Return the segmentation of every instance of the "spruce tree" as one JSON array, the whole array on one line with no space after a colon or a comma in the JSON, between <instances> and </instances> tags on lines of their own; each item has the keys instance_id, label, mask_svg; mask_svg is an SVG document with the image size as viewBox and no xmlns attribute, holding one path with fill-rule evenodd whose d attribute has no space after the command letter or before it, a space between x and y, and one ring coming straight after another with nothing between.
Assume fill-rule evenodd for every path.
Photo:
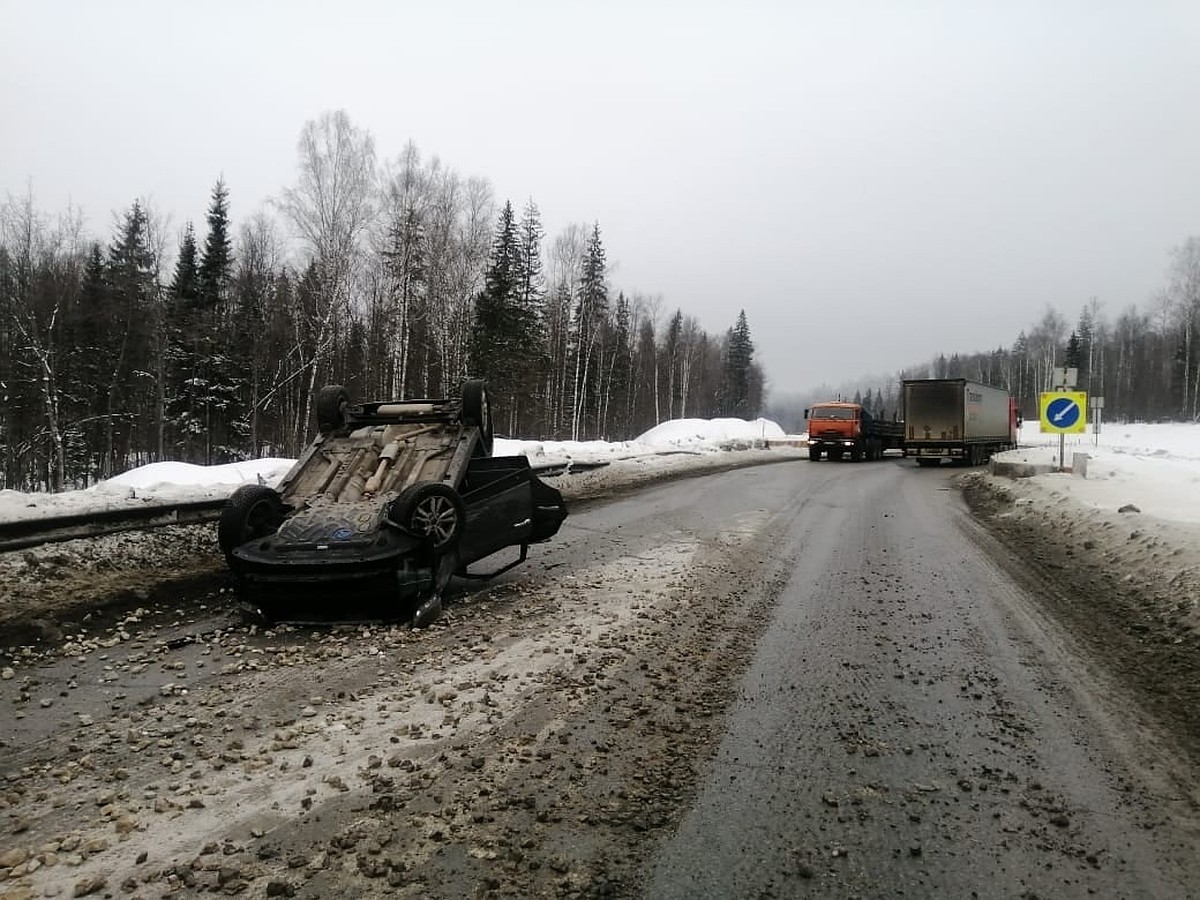
<instances>
[{"instance_id":1,"label":"spruce tree","mask_svg":"<svg viewBox=\"0 0 1200 900\"><path fill-rule=\"evenodd\" d=\"M726 410L729 415L748 418L757 411L757 404L752 401L752 390L754 383L753 360L754 348L744 310L741 310L735 324L728 334L724 393L726 398Z\"/></svg>"},{"instance_id":2,"label":"spruce tree","mask_svg":"<svg viewBox=\"0 0 1200 900\"><path fill-rule=\"evenodd\" d=\"M542 381L548 365L545 280L542 274L541 243L544 234L537 205L531 199L523 211L517 234L517 243L513 321L512 365L515 391L512 428L524 427L537 430L541 422L548 418L548 412L540 401Z\"/></svg>"},{"instance_id":3,"label":"spruce tree","mask_svg":"<svg viewBox=\"0 0 1200 900\"><path fill-rule=\"evenodd\" d=\"M103 308L97 317L100 328L97 336L99 364L105 396L103 411L105 422L101 476L113 475L123 467L131 447L130 420L120 414L136 405L134 373L149 371L148 355L151 344L152 306L154 289L153 254L149 244L148 216L136 200L123 219L119 234L109 249Z\"/></svg>"},{"instance_id":4,"label":"spruce tree","mask_svg":"<svg viewBox=\"0 0 1200 900\"><path fill-rule=\"evenodd\" d=\"M197 259L197 248L193 224L188 221L181 241L173 278L170 287L172 297L177 301L190 305L196 301L199 288L199 273Z\"/></svg>"},{"instance_id":5,"label":"spruce tree","mask_svg":"<svg viewBox=\"0 0 1200 900\"><path fill-rule=\"evenodd\" d=\"M630 303L623 292L618 294L614 319L608 378L610 411L608 419L611 433L621 438L632 436L628 432L631 415L632 400L631 395L633 355L632 314Z\"/></svg>"},{"instance_id":6,"label":"spruce tree","mask_svg":"<svg viewBox=\"0 0 1200 900\"><path fill-rule=\"evenodd\" d=\"M214 186L207 216L208 231L197 273L197 290L199 305L210 309L217 306L224 297L233 269L233 257L232 244L229 232L228 203L228 190L222 178Z\"/></svg>"},{"instance_id":7,"label":"spruce tree","mask_svg":"<svg viewBox=\"0 0 1200 900\"><path fill-rule=\"evenodd\" d=\"M501 212L485 278L484 289L477 295L473 311L469 345L469 363L472 376L486 379L494 395L510 398L514 387L509 361L514 351L515 311L519 269L516 228L511 203L507 201Z\"/></svg>"},{"instance_id":8,"label":"spruce tree","mask_svg":"<svg viewBox=\"0 0 1200 900\"><path fill-rule=\"evenodd\" d=\"M222 448L230 444L229 423L238 417L234 402L239 390L226 349L226 329L233 327L227 302L232 278L234 259L230 234L228 191L222 177L214 185L206 219L208 228L196 275L196 313L187 317L183 329L180 373L183 377L181 396L176 399L185 431L185 458L209 464L227 455Z\"/></svg>"},{"instance_id":9,"label":"spruce tree","mask_svg":"<svg viewBox=\"0 0 1200 900\"><path fill-rule=\"evenodd\" d=\"M600 363L604 356L604 333L607 326L608 304L607 271L606 254L601 241L598 222L593 228L584 257L571 330L571 342L573 373L572 402L572 438L579 439L584 433L590 433L588 425L599 427L600 407L602 400L601 386L603 373Z\"/></svg>"},{"instance_id":10,"label":"spruce tree","mask_svg":"<svg viewBox=\"0 0 1200 900\"><path fill-rule=\"evenodd\" d=\"M664 340L664 352L667 369L666 392L666 419L674 419L680 414L682 405L681 368L680 363L683 322L683 314L681 309L677 309L669 322Z\"/></svg>"},{"instance_id":11,"label":"spruce tree","mask_svg":"<svg viewBox=\"0 0 1200 900\"><path fill-rule=\"evenodd\" d=\"M1066 348L1065 361L1066 367L1079 369L1081 362L1081 345L1077 332L1071 331Z\"/></svg>"}]
</instances>

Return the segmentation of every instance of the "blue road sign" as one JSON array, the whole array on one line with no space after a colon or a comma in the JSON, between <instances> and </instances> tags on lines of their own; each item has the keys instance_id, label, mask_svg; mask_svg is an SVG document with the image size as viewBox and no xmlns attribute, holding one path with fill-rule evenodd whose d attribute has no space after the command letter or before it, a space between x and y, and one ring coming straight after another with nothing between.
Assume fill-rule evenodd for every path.
<instances>
[{"instance_id":1,"label":"blue road sign","mask_svg":"<svg viewBox=\"0 0 1200 900\"><path fill-rule=\"evenodd\" d=\"M1072 398L1061 397L1053 400L1047 405L1047 417L1054 427L1066 430L1074 426L1080 420L1081 412L1079 404Z\"/></svg>"}]
</instances>

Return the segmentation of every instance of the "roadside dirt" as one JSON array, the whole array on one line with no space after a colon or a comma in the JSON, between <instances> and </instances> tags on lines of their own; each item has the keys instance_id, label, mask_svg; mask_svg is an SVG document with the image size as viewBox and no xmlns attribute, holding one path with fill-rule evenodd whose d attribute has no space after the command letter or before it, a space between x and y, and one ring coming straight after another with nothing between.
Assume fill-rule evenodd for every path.
<instances>
[{"instance_id":1,"label":"roadside dirt","mask_svg":"<svg viewBox=\"0 0 1200 900\"><path fill-rule=\"evenodd\" d=\"M188 592L187 585L196 580L207 582L222 572L225 563L217 550L215 525L189 525L128 532L91 539L43 545L0 555L0 656L5 648L48 646L62 643L66 634L82 624L101 621Z\"/></svg>"},{"instance_id":2,"label":"roadside dirt","mask_svg":"<svg viewBox=\"0 0 1200 900\"><path fill-rule=\"evenodd\" d=\"M972 512L1026 564L1020 574L1046 612L1065 625L1102 665L1143 697L1156 718L1164 722L1192 757L1200 761L1200 528L1153 519L1130 507L1124 513L1087 509L1068 502L1023 479L1009 480L977 472L959 477L959 484Z\"/></svg>"}]
</instances>

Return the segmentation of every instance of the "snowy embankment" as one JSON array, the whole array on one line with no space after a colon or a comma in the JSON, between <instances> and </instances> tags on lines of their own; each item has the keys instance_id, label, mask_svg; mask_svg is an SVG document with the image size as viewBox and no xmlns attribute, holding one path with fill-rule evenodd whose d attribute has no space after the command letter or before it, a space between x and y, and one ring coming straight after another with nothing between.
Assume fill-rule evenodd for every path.
<instances>
[{"instance_id":1,"label":"snowy embankment","mask_svg":"<svg viewBox=\"0 0 1200 900\"><path fill-rule=\"evenodd\" d=\"M495 439L494 455L525 455L535 468L579 464L604 464L614 471L572 476L572 483L578 488L603 480L619 479L630 484L691 469L720 467L723 460L750 462L746 452L769 452L767 446L794 447L801 439L797 436L788 437L776 423L761 418L751 421L739 419L683 419L664 422L631 441L531 441ZM0 521L15 521L180 503L224 499L244 483L278 484L295 462L291 459L269 458L209 467L177 462L162 462L140 467L84 490L55 494L0 491Z\"/></svg>"}]
</instances>

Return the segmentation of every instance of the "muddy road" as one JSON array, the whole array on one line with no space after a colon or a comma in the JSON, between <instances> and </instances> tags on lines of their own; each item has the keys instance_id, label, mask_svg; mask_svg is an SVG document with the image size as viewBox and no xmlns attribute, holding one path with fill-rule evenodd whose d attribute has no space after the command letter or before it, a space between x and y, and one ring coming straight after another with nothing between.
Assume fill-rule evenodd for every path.
<instances>
[{"instance_id":1,"label":"muddy road","mask_svg":"<svg viewBox=\"0 0 1200 900\"><path fill-rule=\"evenodd\" d=\"M4 648L0 684L0 896L543 896L616 897L777 896L1186 897L1200 893L1194 715L1156 716L1145 684L1121 678L1103 644L1076 619L1059 619L1044 598L1058 588L969 513L948 472L914 469L896 461L857 465L799 461L676 481L573 510L556 540L533 549L529 563L484 586L460 583L443 619L424 632L393 626L253 628L232 609L221 568L200 558L187 579L165 582L112 613L46 622L39 643Z\"/></svg>"}]
</instances>

